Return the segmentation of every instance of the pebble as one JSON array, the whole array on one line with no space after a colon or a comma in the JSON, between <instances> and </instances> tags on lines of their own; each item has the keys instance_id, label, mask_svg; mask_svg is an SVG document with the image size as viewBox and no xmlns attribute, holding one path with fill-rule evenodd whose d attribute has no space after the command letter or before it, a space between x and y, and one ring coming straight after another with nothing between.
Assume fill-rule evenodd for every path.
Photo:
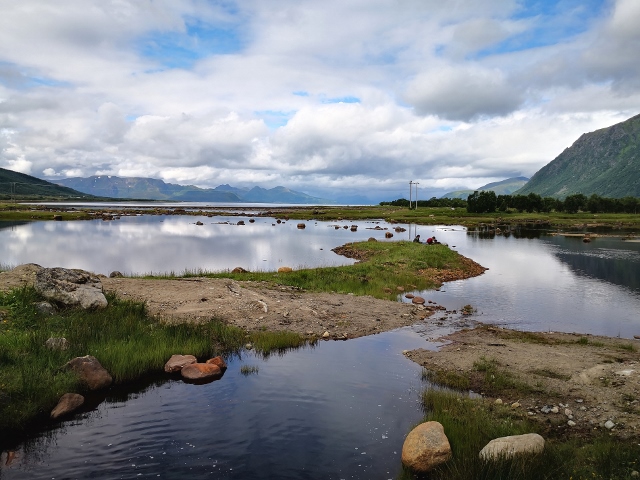
<instances>
[{"instance_id":1,"label":"pebble","mask_svg":"<svg viewBox=\"0 0 640 480\"><path fill-rule=\"evenodd\" d=\"M327 331L326 331L322 334L322 338L328 338L330 337L330 333Z\"/></svg>"},{"instance_id":2,"label":"pebble","mask_svg":"<svg viewBox=\"0 0 640 480\"><path fill-rule=\"evenodd\" d=\"M572 421L574 420L569 420L567 423L567 425L571 427L576 426L576 422Z\"/></svg>"},{"instance_id":3,"label":"pebble","mask_svg":"<svg viewBox=\"0 0 640 480\"><path fill-rule=\"evenodd\" d=\"M499 399L496 399L494 403L497 404L503 404L503 403L502 399L498 398Z\"/></svg>"},{"instance_id":4,"label":"pebble","mask_svg":"<svg viewBox=\"0 0 640 480\"><path fill-rule=\"evenodd\" d=\"M567 416L571 416L573 414L572 410L571 410L567 408L567 409L564 410L565 415Z\"/></svg>"},{"instance_id":5,"label":"pebble","mask_svg":"<svg viewBox=\"0 0 640 480\"><path fill-rule=\"evenodd\" d=\"M555 406L550 409L551 414L552 413L557 414L559 411L558 407Z\"/></svg>"},{"instance_id":6,"label":"pebble","mask_svg":"<svg viewBox=\"0 0 640 480\"><path fill-rule=\"evenodd\" d=\"M516 408L520 407L520 403L516 402L515 402L511 404L511 408Z\"/></svg>"},{"instance_id":7,"label":"pebble","mask_svg":"<svg viewBox=\"0 0 640 480\"><path fill-rule=\"evenodd\" d=\"M613 422L610 420L609 420L604 424L605 428L606 428L610 430L614 428L615 426L614 422Z\"/></svg>"}]
</instances>

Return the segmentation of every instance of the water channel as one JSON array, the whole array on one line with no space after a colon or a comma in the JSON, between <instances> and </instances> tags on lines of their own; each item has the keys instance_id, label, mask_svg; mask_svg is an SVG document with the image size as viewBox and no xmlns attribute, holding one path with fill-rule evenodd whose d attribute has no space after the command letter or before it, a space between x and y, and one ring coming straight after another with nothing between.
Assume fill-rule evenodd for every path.
<instances>
[{"instance_id":1,"label":"water channel","mask_svg":"<svg viewBox=\"0 0 640 480\"><path fill-rule=\"evenodd\" d=\"M231 360L222 380L198 387L177 381L149 383L133 391L113 391L102 402L17 447L17 460L6 467L6 452L0 458L0 479L89 478L251 478L346 479L395 478L400 470L400 451L404 436L421 417L418 393L423 387L419 367L403 358L402 349L435 347L426 340L442 332L413 327L344 342L321 342L316 346L262 359L249 352ZM505 237L466 231L464 227L424 226L413 227L397 234L390 241L436 235L439 240L490 269L478 278L444 284L441 290L421 293L451 310L470 304L478 310L473 319L520 329L579 332L631 338L640 332L640 243L602 236L586 244L579 238L535 232L517 232ZM133 216L111 221L0 223L0 264L13 265L30 262L49 267L81 268L106 274L114 270L131 273L232 269L238 265L250 270L273 270L280 266L311 267L353 263L332 253L332 247L373 237L385 242L383 229L395 227L381 222L358 222L358 231L350 231L351 222L306 222L306 229L298 229L296 220L279 224L272 218L255 217L255 222L236 226L240 217ZM242 375L240 366L257 366L258 374Z\"/></svg>"}]
</instances>

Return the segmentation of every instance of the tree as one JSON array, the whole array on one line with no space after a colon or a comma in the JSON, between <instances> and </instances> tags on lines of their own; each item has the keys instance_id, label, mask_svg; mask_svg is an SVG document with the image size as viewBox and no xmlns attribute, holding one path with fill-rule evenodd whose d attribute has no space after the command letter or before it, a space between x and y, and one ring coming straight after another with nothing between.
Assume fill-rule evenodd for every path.
<instances>
[{"instance_id":1,"label":"tree","mask_svg":"<svg viewBox=\"0 0 640 480\"><path fill-rule=\"evenodd\" d=\"M587 203L587 197L582 194L576 194L565 197L567 198L564 201L564 210L569 213L576 213L581 210L585 210Z\"/></svg>"},{"instance_id":2,"label":"tree","mask_svg":"<svg viewBox=\"0 0 640 480\"><path fill-rule=\"evenodd\" d=\"M475 191L474 193L468 196L467 203L467 212L472 213L488 213L495 212L497 204L497 198L495 192L491 191Z\"/></svg>"}]
</instances>

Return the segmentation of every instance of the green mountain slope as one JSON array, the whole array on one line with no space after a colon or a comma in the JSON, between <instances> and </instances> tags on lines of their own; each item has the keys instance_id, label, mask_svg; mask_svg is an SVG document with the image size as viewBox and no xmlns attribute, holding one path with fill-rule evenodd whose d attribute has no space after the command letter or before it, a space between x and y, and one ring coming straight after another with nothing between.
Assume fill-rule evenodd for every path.
<instances>
[{"instance_id":1,"label":"green mountain slope","mask_svg":"<svg viewBox=\"0 0 640 480\"><path fill-rule=\"evenodd\" d=\"M20 199L18 200L33 199L95 199L94 195L89 195L73 189L48 182L35 177L6 169L0 167L0 199Z\"/></svg>"},{"instance_id":2,"label":"green mountain slope","mask_svg":"<svg viewBox=\"0 0 640 480\"><path fill-rule=\"evenodd\" d=\"M498 195L508 195L523 187L529 179L526 177L513 177L502 181L489 183L475 190L478 191L494 191ZM474 190L459 190L444 194L441 198L449 198L453 199L458 198L466 200L468 196L474 192Z\"/></svg>"},{"instance_id":3,"label":"green mountain slope","mask_svg":"<svg viewBox=\"0 0 640 480\"><path fill-rule=\"evenodd\" d=\"M532 192L544 196L563 198L569 195L581 193L588 196L594 194L611 198L621 198L627 196L640 197L640 114L625 121L607 128L584 134L569 148L536 173L524 187L515 193L520 194L527 194Z\"/></svg>"}]
</instances>

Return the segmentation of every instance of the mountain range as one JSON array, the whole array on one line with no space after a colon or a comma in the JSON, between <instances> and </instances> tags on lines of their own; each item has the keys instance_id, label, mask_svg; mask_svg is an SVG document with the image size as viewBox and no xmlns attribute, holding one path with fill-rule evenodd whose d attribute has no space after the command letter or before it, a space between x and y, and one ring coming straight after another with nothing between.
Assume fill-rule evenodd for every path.
<instances>
[{"instance_id":1,"label":"mountain range","mask_svg":"<svg viewBox=\"0 0 640 480\"><path fill-rule=\"evenodd\" d=\"M92 195L88 195L67 187L57 185L47 181L29 175L2 168L0 168L0 196L8 198L22 198L39 199L62 198L67 199L72 198L76 199L81 198L85 200L92 200L96 198Z\"/></svg>"},{"instance_id":2,"label":"mountain range","mask_svg":"<svg viewBox=\"0 0 640 480\"><path fill-rule=\"evenodd\" d=\"M640 114L612 126L584 134L578 138L572 146L566 149L557 157L537 172L526 185L515 193L520 194L536 193L544 197L564 198L569 195L581 193L587 196L596 194L602 197L619 198L627 196L640 197Z\"/></svg>"},{"instance_id":3,"label":"mountain range","mask_svg":"<svg viewBox=\"0 0 640 480\"><path fill-rule=\"evenodd\" d=\"M158 179L139 177L124 177L101 175L102 176L79 177L54 180L58 184L91 195L123 199L139 199L171 201L242 203L273 203L296 204L332 204L332 201L312 196L280 186L268 189L256 186L252 188L240 188L227 185L220 185L212 189L208 188L201 188L191 185L182 185L167 183Z\"/></svg>"},{"instance_id":4,"label":"mountain range","mask_svg":"<svg viewBox=\"0 0 640 480\"><path fill-rule=\"evenodd\" d=\"M510 178L497 182L493 182L485 185L474 190L459 190L450 192L443 195L439 198L446 198L455 199L457 198L466 200L468 196L477 191L494 191L498 195L508 195L523 187L529 179L526 177L513 177L515 178Z\"/></svg>"}]
</instances>

